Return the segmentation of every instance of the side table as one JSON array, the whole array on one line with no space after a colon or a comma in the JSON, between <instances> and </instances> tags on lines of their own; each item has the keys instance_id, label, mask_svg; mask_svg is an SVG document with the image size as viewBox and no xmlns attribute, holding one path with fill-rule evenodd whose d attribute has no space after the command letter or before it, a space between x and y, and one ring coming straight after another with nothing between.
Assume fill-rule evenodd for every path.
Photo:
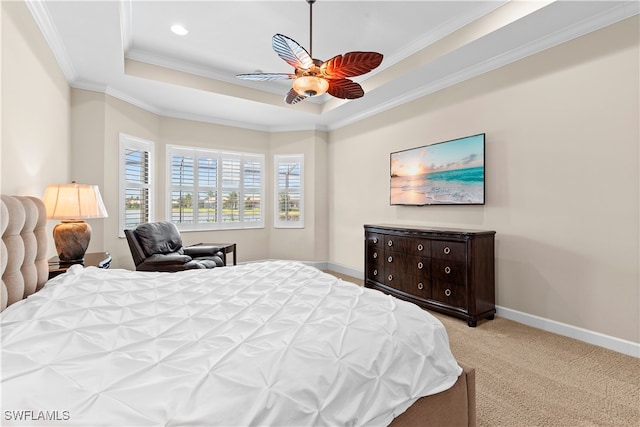
<instances>
[{"instance_id":1,"label":"side table","mask_svg":"<svg viewBox=\"0 0 640 427\"><path fill-rule=\"evenodd\" d=\"M212 246L218 246L223 254L223 260L224 266L227 266L227 254L232 253L233 253L233 265L237 265L237 257L236 244L234 243L213 243Z\"/></svg>"},{"instance_id":2,"label":"side table","mask_svg":"<svg viewBox=\"0 0 640 427\"><path fill-rule=\"evenodd\" d=\"M109 252L96 252L94 253L85 253L84 263L77 263L85 267L94 266L99 268L108 269L110 266L112 259ZM51 279L67 271L74 264L70 263L60 262L59 256L54 256L48 260L49 268L49 274L48 278Z\"/></svg>"}]
</instances>

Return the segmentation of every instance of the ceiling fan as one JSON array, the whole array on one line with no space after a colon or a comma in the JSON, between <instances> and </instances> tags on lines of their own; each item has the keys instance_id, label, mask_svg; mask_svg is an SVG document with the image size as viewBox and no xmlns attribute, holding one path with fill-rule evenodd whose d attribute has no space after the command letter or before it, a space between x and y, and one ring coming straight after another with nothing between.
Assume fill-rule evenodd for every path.
<instances>
[{"instance_id":1,"label":"ceiling fan","mask_svg":"<svg viewBox=\"0 0 640 427\"><path fill-rule=\"evenodd\" d=\"M306 0L310 8L310 47L309 52L292 39L281 34L274 35L272 39L272 46L274 50L281 58L295 69L294 73L267 73L237 74L236 78L245 80L262 81L295 79L291 88L284 99L287 104L295 104L308 97L317 96L327 93L337 98L344 99L357 99L364 95L364 89L357 83L347 78L364 74L376 68L382 61L383 55L376 52L349 52L342 55L338 55L324 62L312 57L312 7L316 0Z\"/></svg>"}]
</instances>

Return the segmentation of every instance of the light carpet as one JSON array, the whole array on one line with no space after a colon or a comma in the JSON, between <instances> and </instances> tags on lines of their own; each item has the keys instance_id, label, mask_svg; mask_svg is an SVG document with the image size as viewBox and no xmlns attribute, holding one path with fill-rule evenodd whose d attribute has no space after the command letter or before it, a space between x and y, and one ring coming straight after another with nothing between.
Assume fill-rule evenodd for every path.
<instances>
[{"instance_id":1,"label":"light carpet","mask_svg":"<svg viewBox=\"0 0 640 427\"><path fill-rule=\"evenodd\" d=\"M640 359L531 327L499 317L489 321L481 321L476 328L468 327L466 321L432 312L445 326L449 335L452 352L459 361L476 368L476 390L478 427L511 426L640 426ZM362 285L363 280L330 272L341 278Z\"/></svg>"}]
</instances>

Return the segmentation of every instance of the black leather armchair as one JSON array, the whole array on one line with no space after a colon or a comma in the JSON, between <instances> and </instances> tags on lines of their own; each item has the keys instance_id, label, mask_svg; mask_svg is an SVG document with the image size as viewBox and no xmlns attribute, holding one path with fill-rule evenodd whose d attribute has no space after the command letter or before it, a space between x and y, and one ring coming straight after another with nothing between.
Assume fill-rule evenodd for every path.
<instances>
[{"instance_id":1,"label":"black leather armchair","mask_svg":"<svg viewBox=\"0 0 640 427\"><path fill-rule=\"evenodd\" d=\"M172 272L190 269L203 269L223 266L223 255L219 248L215 246L196 245L188 247L183 246L181 237L176 225L172 222L165 221L140 224L137 228L124 230L137 271L155 271Z\"/></svg>"}]
</instances>

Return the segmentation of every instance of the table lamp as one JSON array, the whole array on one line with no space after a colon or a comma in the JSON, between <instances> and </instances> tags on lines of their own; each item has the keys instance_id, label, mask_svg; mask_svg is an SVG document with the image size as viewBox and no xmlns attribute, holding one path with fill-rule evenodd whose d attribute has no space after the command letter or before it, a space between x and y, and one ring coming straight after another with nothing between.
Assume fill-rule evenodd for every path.
<instances>
[{"instance_id":1,"label":"table lamp","mask_svg":"<svg viewBox=\"0 0 640 427\"><path fill-rule=\"evenodd\" d=\"M48 219L58 219L62 221L55 226L53 232L54 241L60 262L71 264L84 262L84 256L91 238L91 226L83 220L87 219L108 217L98 186L94 185L78 184L74 181L70 184L56 184L48 186L43 197Z\"/></svg>"}]
</instances>

